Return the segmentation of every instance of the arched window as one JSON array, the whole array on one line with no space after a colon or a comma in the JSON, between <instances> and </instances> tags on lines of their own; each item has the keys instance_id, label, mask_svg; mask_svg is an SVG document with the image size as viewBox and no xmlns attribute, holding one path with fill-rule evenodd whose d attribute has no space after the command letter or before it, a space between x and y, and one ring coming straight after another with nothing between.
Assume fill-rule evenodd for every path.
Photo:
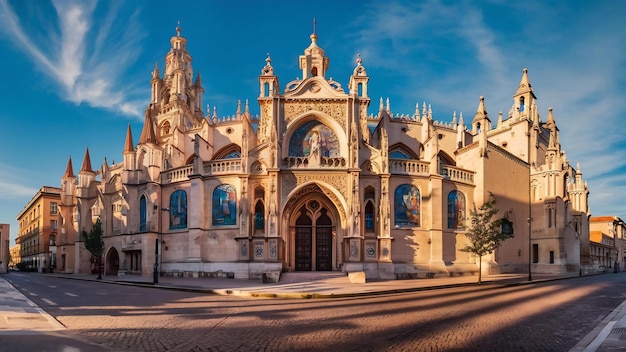
<instances>
[{"instance_id":1,"label":"arched window","mask_svg":"<svg viewBox=\"0 0 626 352\"><path fill-rule=\"evenodd\" d=\"M421 198L419 190L415 186L408 184L402 184L396 188L394 198L394 222L396 226L420 226L420 218Z\"/></svg>"},{"instance_id":2,"label":"arched window","mask_svg":"<svg viewBox=\"0 0 626 352\"><path fill-rule=\"evenodd\" d=\"M237 197L235 188L231 185L227 184L223 184L215 188L213 193L212 204L212 224L215 226L232 225L236 224Z\"/></svg>"},{"instance_id":3,"label":"arched window","mask_svg":"<svg viewBox=\"0 0 626 352\"><path fill-rule=\"evenodd\" d=\"M266 81L263 85L263 96L265 97L269 97L270 93L270 84L267 82Z\"/></svg>"},{"instance_id":4,"label":"arched window","mask_svg":"<svg viewBox=\"0 0 626 352\"><path fill-rule=\"evenodd\" d=\"M465 219L466 208L465 197L463 193L456 190L454 190L449 193L448 198L447 213L448 211L448 228L454 229L458 229L462 227Z\"/></svg>"},{"instance_id":5,"label":"arched window","mask_svg":"<svg viewBox=\"0 0 626 352\"><path fill-rule=\"evenodd\" d=\"M316 150L322 157L340 157L340 148L338 139L334 132L328 127L322 123L316 120L312 120L304 123L295 130L291 137L289 144L289 156L300 157L305 157L309 156Z\"/></svg>"},{"instance_id":6,"label":"arched window","mask_svg":"<svg viewBox=\"0 0 626 352\"><path fill-rule=\"evenodd\" d=\"M375 232L375 220L374 222L375 216L374 210L375 208L373 202L370 200L368 200L365 206L365 232Z\"/></svg>"},{"instance_id":7,"label":"arched window","mask_svg":"<svg viewBox=\"0 0 626 352\"><path fill-rule=\"evenodd\" d=\"M375 216L376 218L375 211L375 188L371 186L367 186L364 191L365 209L364 216L365 214L365 232L375 232Z\"/></svg>"},{"instance_id":8,"label":"arched window","mask_svg":"<svg viewBox=\"0 0 626 352\"><path fill-rule=\"evenodd\" d=\"M145 195L140 196L139 205L139 231L142 232L147 230L147 203Z\"/></svg>"},{"instance_id":9,"label":"arched window","mask_svg":"<svg viewBox=\"0 0 626 352\"><path fill-rule=\"evenodd\" d=\"M363 95L363 85L362 83L358 83L357 88L357 95L360 97L364 96Z\"/></svg>"},{"instance_id":10,"label":"arched window","mask_svg":"<svg viewBox=\"0 0 626 352\"><path fill-rule=\"evenodd\" d=\"M525 99L522 95L522 97L520 97L519 102L520 104L519 111L522 112L525 110Z\"/></svg>"},{"instance_id":11,"label":"arched window","mask_svg":"<svg viewBox=\"0 0 626 352\"><path fill-rule=\"evenodd\" d=\"M392 159L412 159L412 157L404 150L400 148L393 150L389 153L389 158Z\"/></svg>"},{"instance_id":12,"label":"arched window","mask_svg":"<svg viewBox=\"0 0 626 352\"><path fill-rule=\"evenodd\" d=\"M173 193L170 198L170 207L169 211L170 215L170 229L181 229L187 227L187 197L186 192L182 190L178 190Z\"/></svg>"},{"instance_id":13,"label":"arched window","mask_svg":"<svg viewBox=\"0 0 626 352\"><path fill-rule=\"evenodd\" d=\"M257 231L261 232L263 231L265 227L264 216L265 211L263 202L259 199L256 203L255 207L254 218L254 224L255 232Z\"/></svg>"}]
</instances>

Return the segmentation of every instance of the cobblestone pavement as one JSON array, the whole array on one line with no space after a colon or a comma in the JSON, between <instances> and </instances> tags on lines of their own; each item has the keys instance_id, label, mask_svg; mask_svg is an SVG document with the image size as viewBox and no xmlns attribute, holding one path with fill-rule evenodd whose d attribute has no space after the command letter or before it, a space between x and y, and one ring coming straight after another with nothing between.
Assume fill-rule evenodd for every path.
<instances>
[{"instance_id":1,"label":"cobblestone pavement","mask_svg":"<svg viewBox=\"0 0 626 352\"><path fill-rule=\"evenodd\" d=\"M67 327L69 332L113 351L435 351L567 351L573 348L623 301L626 288L621 274L578 278L519 286L477 285L396 294L328 299L276 299L223 296L131 286L111 285L94 282L62 279L42 276L20 278L20 288L39 297L46 291L47 300L32 299Z\"/></svg>"}]
</instances>

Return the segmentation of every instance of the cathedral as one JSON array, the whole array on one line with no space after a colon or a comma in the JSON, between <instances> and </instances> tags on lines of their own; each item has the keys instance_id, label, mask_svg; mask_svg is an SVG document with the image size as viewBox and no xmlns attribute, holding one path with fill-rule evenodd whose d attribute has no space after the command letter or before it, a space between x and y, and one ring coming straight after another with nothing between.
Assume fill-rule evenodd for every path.
<instances>
[{"instance_id":1,"label":"cathedral","mask_svg":"<svg viewBox=\"0 0 626 352\"><path fill-rule=\"evenodd\" d=\"M326 76L330 60L313 35L298 61L302 76L281 87L269 55L259 69L258 115L251 114L248 100L230 117L203 110L203 85L200 75L194 76L191 54L178 26L161 73L157 64L152 72L150 100L137 144L129 125L122 151L123 161L93 169L88 149L76 175L70 158L61 180L60 235L57 241L57 272L89 273L94 263L84 245L81 231L89 231L97 218L101 220L105 250L101 261L104 275L125 275L191 277L227 277L255 280L273 272L364 272L368 279L394 279L478 274L478 257L462 250L468 244L465 225L474 206L480 206L493 194L499 211L496 217L504 220L509 238L490 255L481 258L484 273L563 273L584 271L589 245L588 189L579 165L571 166L559 141L559 131L551 108L542 120L527 70L523 69L519 86L512 88L512 109L492 120L487 111L485 99L480 97L474 117L452 116L450 123L435 121L430 106L417 104L414 113L392 114L389 101L380 100L375 114L371 114L367 69L359 57L345 87Z\"/></svg>"}]
</instances>

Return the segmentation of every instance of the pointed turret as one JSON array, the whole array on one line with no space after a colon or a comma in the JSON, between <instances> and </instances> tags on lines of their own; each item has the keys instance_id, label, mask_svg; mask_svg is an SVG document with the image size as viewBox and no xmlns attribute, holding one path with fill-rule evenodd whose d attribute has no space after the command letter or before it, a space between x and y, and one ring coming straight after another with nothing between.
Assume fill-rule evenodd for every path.
<instances>
[{"instance_id":1,"label":"pointed turret","mask_svg":"<svg viewBox=\"0 0 626 352\"><path fill-rule=\"evenodd\" d=\"M89 172L93 173L93 170L91 164L89 150L87 147L80 171L81 172Z\"/></svg>"},{"instance_id":2,"label":"pointed turret","mask_svg":"<svg viewBox=\"0 0 626 352\"><path fill-rule=\"evenodd\" d=\"M89 151L88 147L86 149L82 164L80 171L78 173L78 188L87 188L94 179L95 181L95 173L92 168Z\"/></svg>"},{"instance_id":3,"label":"pointed turret","mask_svg":"<svg viewBox=\"0 0 626 352\"><path fill-rule=\"evenodd\" d=\"M155 104L159 104L161 101L161 95L162 81L160 77L160 74L157 61L156 63L155 61L155 66L153 72L152 70L151 89L151 103Z\"/></svg>"},{"instance_id":4,"label":"pointed turret","mask_svg":"<svg viewBox=\"0 0 626 352\"><path fill-rule=\"evenodd\" d=\"M132 137L132 133L130 123L128 125L125 142L125 146L123 152L124 154L129 153L134 153L134 147Z\"/></svg>"},{"instance_id":5,"label":"pointed turret","mask_svg":"<svg viewBox=\"0 0 626 352\"><path fill-rule=\"evenodd\" d=\"M202 109L203 103L202 98L204 91L204 89L202 85L202 79L200 73L201 72L198 72L195 81L194 85L195 93L195 106L194 104L195 109L194 113L199 114L197 115L202 116Z\"/></svg>"},{"instance_id":6,"label":"pointed turret","mask_svg":"<svg viewBox=\"0 0 626 352\"><path fill-rule=\"evenodd\" d=\"M61 179L62 183L62 203L68 205L73 203L72 197L75 193L76 180L76 176L74 174L72 162L72 158L70 157L67 164L65 172Z\"/></svg>"},{"instance_id":7,"label":"pointed turret","mask_svg":"<svg viewBox=\"0 0 626 352\"><path fill-rule=\"evenodd\" d=\"M529 79L528 76L528 69L524 68L521 80L517 90L513 97L514 101L513 108L513 116L516 120L522 118L535 119L537 112L533 108L537 99Z\"/></svg>"},{"instance_id":8,"label":"pointed turret","mask_svg":"<svg viewBox=\"0 0 626 352\"><path fill-rule=\"evenodd\" d=\"M66 167L65 174L63 175L64 179L66 177L75 177L73 170L72 160L70 156Z\"/></svg>"},{"instance_id":9,"label":"pointed turret","mask_svg":"<svg viewBox=\"0 0 626 352\"><path fill-rule=\"evenodd\" d=\"M144 123L141 136L140 137L139 144L147 144L149 143L154 144L158 144L158 140L157 140L149 110L146 110L145 115Z\"/></svg>"},{"instance_id":10,"label":"pointed turret","mask_svg":"<svg viewBox=\"0 0 626 352\"><path fill-rule=\"evenodd\" d=\"M133 144L133 139L130 124L128 124L123 155L124 169L129 170L134 169L135 161L135 152Z\"/></svg>"},{"instance_id":11,"label":"pointed turret","mask_svg":"<svg viewBox=\"0 0 626 352\"><path fill-rule=\"evenodd\" d=\"M472 122L472 134L476 135L482 131L489 131L491 128L491 122L488 116L484 101L484 97L480 95L479 101L479 105L475 114L474 118Z\"/></svg>"}]
</instances>

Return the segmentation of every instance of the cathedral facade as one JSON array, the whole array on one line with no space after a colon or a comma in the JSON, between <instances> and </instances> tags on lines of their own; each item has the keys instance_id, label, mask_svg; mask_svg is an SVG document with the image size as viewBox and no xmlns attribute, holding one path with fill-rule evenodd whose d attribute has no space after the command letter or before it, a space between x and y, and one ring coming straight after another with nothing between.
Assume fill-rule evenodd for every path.
<instances>
[{"instance_id":1,"label":"cathedral facade","mask_svg":"<svg viewBox=\"0 0 626 352\"><path fill-rule=\"evenodd\" d=\"M145 120L137 145L128 126L122 162L93 169L88 151L76 176L70 158L62 183L60 211L62 229L58 245L57 271L85 273L90 269L90 255L82 244L81 231L89 230L97 217L102 221L105 248L103 265L105 275L153 275L156 271L165 276L259 278L265 273L292 271L365 272L368 279L385 279L476 274L479 258L461 250L466 246L465 225L475 204L480 206L494 193L499 218L506 219L511 235L494 253L482 258L486 273L528 272L559 273L582 271L589 238L588 189L579 167L571 167L559 142L559 132L551 108L545 121L540 118L535 94L525 69L512 98L513 106L507 116L491 120L481 96L475 116L468 121L461 115L446 123L434 121L430 107L418 105L412 114L392 114L389 101L380 100L376 114L369 114L368 74L359 57L346 87L326 76L329 60L314 34L298 61L303 76L281 87L269 56L260 71L258 103L260 114L253 116L247 101L231 116L218 116L215 110L203 112L201 77L194 74L186 40L178 27L161 73L157 65L152 73L150 102L145 111Z\"/></svg>"}]
</instances>

